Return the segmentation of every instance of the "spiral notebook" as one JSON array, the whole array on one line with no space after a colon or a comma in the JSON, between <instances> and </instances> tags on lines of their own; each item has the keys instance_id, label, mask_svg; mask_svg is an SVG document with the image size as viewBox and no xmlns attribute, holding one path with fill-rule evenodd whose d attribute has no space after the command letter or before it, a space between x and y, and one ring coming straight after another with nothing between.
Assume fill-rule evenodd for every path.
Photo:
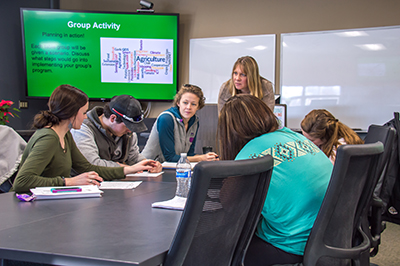
<instances>
[{"instance_id":1,"label":"spiral notebook","mask_svg":"<svg viewBox=\"0 0 400 266\"><path fill-rule=\"evenodd\" d=\"M81 186L74 186L52 187L37 187L30 190L35 198L35 200L61 199L78 198L101 197L103 192L97 186L91 185L83 185Z\"/></svg>"}]
</instances>

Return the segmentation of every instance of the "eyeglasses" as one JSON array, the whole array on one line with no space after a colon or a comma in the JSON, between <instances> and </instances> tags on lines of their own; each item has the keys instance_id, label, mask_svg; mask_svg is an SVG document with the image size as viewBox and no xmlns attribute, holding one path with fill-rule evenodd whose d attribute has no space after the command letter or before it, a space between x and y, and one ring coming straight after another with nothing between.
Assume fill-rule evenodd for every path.
<instances>
[{"instance_id":1,"label":"eyeglasses","mask_svg":"<svg viewBox=\"0 0 400 266\"><path fill-rule=\"evenodd\" d=\"M132 117L132 118L125 115L121 113L116 110L114 109L116 108L112 108L112 111L119 115L125 119L133 123L139 123L143 121L144 115L142 110L141 113L139 116Z\"/></svg>"}]
</instances>

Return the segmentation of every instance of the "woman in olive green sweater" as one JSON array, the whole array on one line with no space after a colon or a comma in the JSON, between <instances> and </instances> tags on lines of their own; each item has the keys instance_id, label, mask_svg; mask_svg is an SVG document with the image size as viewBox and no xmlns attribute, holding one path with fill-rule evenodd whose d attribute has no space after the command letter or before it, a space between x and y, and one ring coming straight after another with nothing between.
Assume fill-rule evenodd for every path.
<instances>
[{"instance_id":1,"label":"woman in olive green sweater","mask_svg":"<svg viewBox=\"0 0 400 266\"><path fill-rule=\"evenodd\" d=\"M52 186L97 185L104 180L122 179L127 174L139 172L146 170L153 171L161 171L157 167L155 161L149 160L144 160L134 165L125 167L104 167L91 165L80 152L75 143L69 130L72 128L79 129L83 121L86 117L86 113L88 108L88 97L84 92L70 85L61 85L54 90L48 102L49 110L41 112L35 116L33 125L37 130L29 141L22 158L19 171L13 185L13 190L19 193L29 191L30 188L48 186ZM74 177L70 177L71 167L80 174Z\"/></svg>"}]
</instances>

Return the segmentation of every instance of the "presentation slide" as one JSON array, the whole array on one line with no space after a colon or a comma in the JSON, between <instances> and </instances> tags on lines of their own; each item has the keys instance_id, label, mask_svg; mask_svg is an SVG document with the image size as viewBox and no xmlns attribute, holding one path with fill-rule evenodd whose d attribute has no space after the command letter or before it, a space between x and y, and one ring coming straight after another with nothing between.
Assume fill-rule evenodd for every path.
<instances>
[{"instance_id":1,"label":"presentation slide","mask_svg":"<svg viewBox=\"0 0 400 266\"><path fill-rule=\"evenodd\" d=\"M173 40L154 40L132 39L110 38L101 38L101 64L102 82L117 82L158 83L173 84L171 53L173 49Z\"/></svg>"},{"instance_id":2,"label":"presentation slide","mask_svg":"<svg viewBox=\"0 0 400 266\"><path fill-rule=\"evenodd\" d=\"M105 13L43 10L21 9L25 58L27 89L27 96L34 97L49 97L54 88L62 84L70 84L83 90L91 99L109 99L116 95L127 94L143 100L172 100L177 91L178 33L178 14L151 14Z\"/></svg>"}]
</instances>

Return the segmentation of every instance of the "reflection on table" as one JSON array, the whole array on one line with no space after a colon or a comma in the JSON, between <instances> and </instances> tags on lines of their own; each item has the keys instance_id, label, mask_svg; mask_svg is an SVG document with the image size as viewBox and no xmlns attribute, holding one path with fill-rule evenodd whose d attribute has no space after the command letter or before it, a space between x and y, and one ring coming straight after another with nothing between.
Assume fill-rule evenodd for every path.
<instances>
[{"instance_id":1,"label":"reflection on table","mask_svg":"<svg viewBox=\"0 0 400 266\"><path fill-rule=\"evenodd\" d=\"M166 200L174 197L176 185L174 170L152 180L146 180L134 190L104 190L103 198L48 200L29 202L20 202L13 193L0 194L0 211L1 215L0 230L0 258L29 261L60 265L157 265L161 264L170 245L181 216L182 212L170 210L151 208L153 202Z\"/></svg>"}]
</instances>

